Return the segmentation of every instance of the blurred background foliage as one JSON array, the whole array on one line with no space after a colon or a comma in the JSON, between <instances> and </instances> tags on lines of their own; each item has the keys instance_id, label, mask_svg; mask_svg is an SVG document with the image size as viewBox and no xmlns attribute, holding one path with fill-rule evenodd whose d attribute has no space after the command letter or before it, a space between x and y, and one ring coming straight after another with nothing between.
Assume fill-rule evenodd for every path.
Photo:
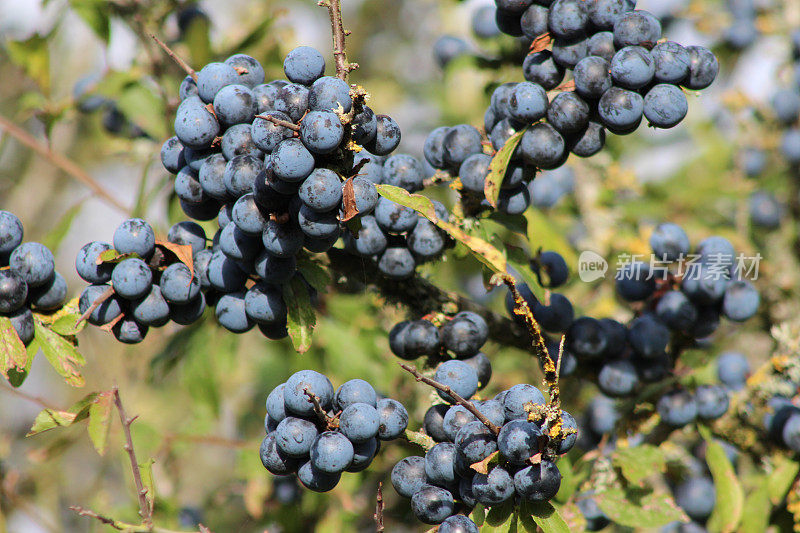
<instances>
[{"instance_id":1,"label":"blurred background foliage","mask_svg":"<svg viewBox=\"0 0 800 533\"><path fill-rule=\"evenodd\" d=\"M40 356L19 392L0 384L0 532L102 531L105 526L73 514L68 506L79 505L136 523L136 501L119 426L113 420L107 454L99 457L81 425L25 438L35 416L44 406L67 407L89 392L118 386L129 413L139 415L132 429L139 459L153 458L157 524L190 531L201 521L213 531L371 531L376 488L399 458L419 452L412 444L388 443L368 472L347 475L330 495L305 494L289 506L258 460L266 394L295 370L313 368L330 375L336 386L355 376L369 380L381 392L402 400L412 413L412 428L417 429L433 394L402 373L388 348L387 331L404 316L403 310L386 304L378 295L356 287L347 294L323 295L313 348L297 356L288 340L272 343L256 333L231 336L209 318L185 329L174 326L152 332L143 344L127 348L96 328L80 335L86 383L82 389L68 388ZM269 79L282 75L282 56L299 43L330 52L330 29L326 11L309 0L241 0L192 2L172 0L0 0L0 116L32 133L40 143L75 162L127 209L119 210L7 134L0 136L0 208L12 210L24 221L27 239L40 240L55 250L58 270L66 274L74 297L82 286L73 268L76 251L89 240L110 240L114 226L132 214L146 217L162 235L180 216L169 179L158 160L158 148L170 129L183 73L148 36L154 32L193 67L242 51L262 61ZM529 250L554 249L566 256L574 272L578 251L593 250L612 260L618 253L648 253L647 238L653 226L664 219L682 224L695 243L713 233L728 237L740 251L764 255L758 284L764 302L760 319L736 328L724 324L716 335L711 354L733 348L745 352L754 367L767 361L775 347L770 327L781 324L795 334L800 333L796 219L769 233L750 225L746 199L756 187L770 189L788 202L797 194L786 166L775 155L758 183L745 179L738 165L742 146L776 147L778 134L764 108L784 76L788 26L800 24L797 2L766 2L758 21L764 35L744 53L721 44L720 0L638 2L663 18L667 37L690 44L714 45L722 60L722 72L715 86L691 101L688 120L669 132L643 128L634 136L609 138L608 149L593 159L569 162L575 190L551 209L532 209L526 217L528 239L513 238L503 226L486 219L480 231L485 238L506 240ZM400 151L419 156L427 132L440 124L480 123L493 86L520 78L517 66L496 59L519 51L509 36L484 41L470 35L470 14L485 1L411 0L343 0L349 57L361 65L351 79L369 89L372 106L395 117L404 132ZM502 294L484 289L479 264L459 247L445 261L422 273L445 289L457 290L502 312ZM521 381L538 384L542 376L534 356L518 349L489 344L495 374L486 397ZM583 314L629 319L630 311L616 300L611 279L588 284L573 280L565 291ZM387 485L387 531L422 531L405 503ZM431 51L442 34L461 36L472 52L440 68ZM577 413L596 390L591 384L564 381L566 408ZM689 355L687 379L707 381L709 353ZM757 476L764 464L756 457L743 457L741 471ZM587 468L577 468L568 488L588 478ZM453 192L444 187L433 194L452 205ZM679 437L689 448L697 437Z\"/></svg>"}]
</instances>

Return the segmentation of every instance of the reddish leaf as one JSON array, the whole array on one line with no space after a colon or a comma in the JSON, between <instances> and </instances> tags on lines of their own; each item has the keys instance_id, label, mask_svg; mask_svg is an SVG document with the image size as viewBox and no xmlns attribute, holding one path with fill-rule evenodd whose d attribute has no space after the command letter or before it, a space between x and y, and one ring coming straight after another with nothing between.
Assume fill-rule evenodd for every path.
<instances>
[{"instance_id":1,"label":"reddish leaf","mask_svg":"<svg viewBox=\"0 0 800 533\"><path fill-rule=\"evenodd\" d=\"M342 222L347 222L359 214L356 204L353 182L353 178L349 178L344 182L343 193L343 197L344 213L341 219Z\"/></svg>"},{"instance_id":2,"label":"reddish leaf","mask_svg":"<svg viewBox=\"0 0 800 533\"><path fill-rule=\"evenodd\" d=\"M160 247L172 253L180 261L188 267L193 277L194 274L193 263L193 253L191 245L184 245L173 243L166 241L156 241L156 246Z\"/></svg>"}]
</instances>

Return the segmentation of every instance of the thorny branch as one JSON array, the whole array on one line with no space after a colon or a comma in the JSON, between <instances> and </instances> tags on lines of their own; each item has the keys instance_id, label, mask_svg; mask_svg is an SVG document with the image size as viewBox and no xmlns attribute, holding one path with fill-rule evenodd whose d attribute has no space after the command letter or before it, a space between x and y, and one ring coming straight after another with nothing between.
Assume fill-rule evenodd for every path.
<instances>
[{"instance_id":1,"label":"thorny branch","mask_svg":"<svg viewBox=\"0 0 800 533\"><path fill-rule=\"evenodd\" d=\"M140 508L139 514L142 518L143 524L147 527L152 527L152 494L149 502L147 495L147 490L144 486L140 468L136 456L130 431L130 427L136 417L129 418L124 409L119 392L119 390L116 386L112 389L114 398L114 403L119 415L126 441L124 448L128 454L130 462Z\"/></svg>"},{"instance_id":2,"label":"thorny branch","mask_svg":"<svg viewBox=\"0 0 800 533\"><path fill-rule=\"evenodd\" d=\"M346 82L350 71L357 69L359 64L348 62L346 51L346 37L351 32L344 30L341 12L340 0L320 0L317 5L327 8L330 16L332 30L333 48L333 53L335 61L336 75L340 79Z\"/></svg>"},{"instance_id":3,"label":"thorny branch","mask_svg":"<svg viewBox=\"0 0 800 533\"><path fill-rule=\"evenodd\" d=\"M480 412L474 404L456 393L448 386L422 375L415 367L399 363L402 368L410 373L415 377L416 381L422 382L436 389L441 391L450 396L455 400L455 405L461 405L471 413L491 431L495 436L499 434L500 428L489 420L484 414Z\"/></svg>"}]
</instances>

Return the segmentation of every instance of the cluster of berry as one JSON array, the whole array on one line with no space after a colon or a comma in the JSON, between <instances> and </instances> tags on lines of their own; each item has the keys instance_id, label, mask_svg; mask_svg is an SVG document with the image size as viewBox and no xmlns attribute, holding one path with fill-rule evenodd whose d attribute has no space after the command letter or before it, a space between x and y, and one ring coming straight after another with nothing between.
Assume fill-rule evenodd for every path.
<instances>
[{"instance_id":1,"label":"cluster of berry","mask_svg":"<svg viewBox=\"0 0 800 533\"><path fill-rule=\"evenodd\" d=\"M517 36L526 36L539 42L552 40L552 49L536 46L523 63L525 82L503 84L496 88L484 118L484 127L494 150L501 150L513 135L524 130L502 181L497 209L510 214L522 213L531 203L528 185L538 170L559 168L572 153L580 157L591 157L604 147L606 130L621 136L636 131L644 116L653 127L671 128L682 121L688 110L688 103L681 87L693 90L705 89L714 81L718 72L718 62L710 50L697 46L684 47L672 41L658 42L661 37L661 24L650 12L633 10L635 2L625 0L562 0L535 3L531 0L497 0L496 21L502 32ZM432 166L458 175L465 193L482 198L491 157L483 153L482 135L477 128L463 124L453 127L440 127L431 132L426 141L424 155ZM562 84L567 70L572 70L572 88ZM551 99L547 93L552 90L558 91Z\"/></svg>"},{"instance_id":2,"label":"cluster of berry","mask_svg":"<svg viewBox=\"0 0 800 533\"><path fill-rule=\"evenodd\" d=\"M35 338L35 326L32 310L39 312L51 312L61 308L66 300L67 294L66 280L56 271L52 252L43 244L36 242L23 242L24 230L21 221L13 214L7 211L0 211L0 316L8 318L21 341L27 346Z\"/></svg>"},{"instance_id":3,"label":"cluster of berry","mask_svg":"<svg viewBox=\"0 0 800 533\"><path fill-rule=\"evenodd\" d=\"M260 454L263 465L273 475L282 476L294 473L305 487L316 492L327 492L337 485L343 472L360 472L368 467L379 450L381 441L393 440L402 435L408 424L408 414L401 402L386 398L379 399L373 387L364 380L354 379L346 382L335 391L327 376L311 370L303 370L294 374L284 383L275 388L267 397L265 427L267 434L261 445Z\"/></svg>"},{"instance_id":4,"label":"cluster of berry","mask_svg":"<svg viewBox=\"0 0 800 533\"><path fill-rule=\"evenodd\" d=\"M391 279L404 279L412 275L417 265L439 257L449 242L447 235L427 219L416 213L413 209L395 203L385 198L379 198L373 213L361 217L361 228L356 232L343 234L346 250L362 257L374 259L380 272ZM356 164L367 158L371 160L360 171L364 178L376 184L386 184L400 187L412 193L422 190L425 172L422 164L417 158L406 154L398 154L385 158L362 153L356 154ZM437 218L445 221L449 220L449 214L443 203L433 200Z\"/></svg>"},{"instance_id":5,"label":"cluster of berry","mask_svg":"<svg viewBox=\"0 0 800 533\"><path fill-rule=\"evenodd\" d=\"M174 244L191 246L193 260L192 269L156 240L152 227L143 219L133 218L122 222L114 231L112 245L102 241L93 241L81 248L76 259L76 269L80 277L89 283L80 296L79 307L82 313L88 313L87 322L99 326L109 325L118 341L131 344L142 342L151 327L162 327L170 321L183 325L191 324L201 317L207 305L207 295L202 291L209 289L208 268L210 253L206 248L206 234L197 223L186 221L177 223L169 230L168 241Z\"/></svg>"},{"instance_id":6,"label":"cluster of berry","mask_svg":"<svg viewBox=\"0 0 800 533\"><path fill-rule=\"evenodd\" d=\"M658 225L651 236L650 243L659 266L637 261L625 264L616 275L617 293L626 301L644 304L642 311L628 326L609 318L597 319L586 316L575 318L572 303L560 293L548 293L548 301L540 302L525 285L520 286L520 291L543 330L550 333L566 333L566 345L561 364L562 374L569 375L581 363L587 368L595 368L601 390L610 396L619 397L632 395L643 382L659 381L668 375L674 363L670 348L671 341L693 343L712 334L717 329L721 316L735 322L744 322L758 311L760 300L758 291L744 276L744 266L738 259L730 242L716 235L699 243L694 255L690 255L690 241L683 229L671 222ZM549 273L550 288L566 281L567 269L561 256L546 251L539 260ZM513 301L509 295L506 300L509 313L513 316ZM557 344L549 338L550 353L557 353ZM679 261L680 273L671 273L668 269Z\"/></svg>"},{"instance_id":7,"label":"cluster of berry","mask_svg":"<svg viewBox=\"0 0 800 533\"><path fill-rule=\"evenodd\" d=\"M555 456L567 453L577 441L577 425L572 416L562 410L556 438L550 427L553 421L547 419L544 394L533 385L519 384L489 400L472 402L472 406L482 415L483 421L463 405L436 404L425 414L424 431L437 443L423 456L406 457L393 468L391 476L392 484L400 495L410 498L413 512L422 521L429 524L443 523L458 511L468 511L478 503L488 507L499 504L517 496L525 500L535 502L547 501L554 497L560 487L561 475L554 461ZM464 378L445 363L436 370L435 380L457 393L473 391L477 386L464 390ZM473 468L497 453L497 461L491 460L486 470ZM455 403L449 394L438 390L440 397L448 403Z\"/></svg>"},{"instance_id":8,"label":"cluster of berry","mask_svg":"<svg viewBox=\"0 0 800 533\"><path fill-rule=\"evenodd\" d=\"M224 294L217 305L226 304L224 327L238 332L250 329L256 322L269 338L285 336L280 287L295 277L297 256L305 249L315 254L329 250L340 236L341 221L369 214L379 206L374 180L359 175L364 164L378 170L381 166L374 158L390 154L400 142L400 129L389 116L375 114L364 103L364 93L338 78L323 75L326 61L314 48L300 47L290 51L283 64L287 79L264 83L264 68L252 57L237 53L221 63L210 63L195 75L186 77L180 87L181 103L176 114L175 136L165 142L160 155L165 168L176 175L174 190L186 215L199 220L218 218L219 227L208 263L208 277L212 288ZM268 316L256 316L245 312L245 285L248 279L257 279L260 305Z\"/></svg>"}]
</instances>

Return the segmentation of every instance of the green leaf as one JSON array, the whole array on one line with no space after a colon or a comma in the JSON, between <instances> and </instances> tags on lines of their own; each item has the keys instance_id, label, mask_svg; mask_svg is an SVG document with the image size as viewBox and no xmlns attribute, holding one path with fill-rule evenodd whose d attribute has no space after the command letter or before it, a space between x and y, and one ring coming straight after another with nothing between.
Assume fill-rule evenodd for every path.
<instances>
[{"instance_id":1,"label":"green leaf","mask_svg":"<svg viewBox=\"0 0 800 533\"><path fill-rule=\"evenodd\" d=\"M388 200L415 210L436 224L437 219L433 202L428 198L422 195L410 193L401 187L385 184L377 184L376 188L379 194Z\"/></svg>"},{"instance_id":2,"label":"green leaf","mask_svg":"<svg viewBox=\"0 0 800 533\"><path fill-rule=\"evenodd\" d=\"M730 532L736 531L741 518L744 501L744 493L737 476L721 445L713 438L707 427L698 426L701 435L706 442L707 447L706 454L706 461L714 481L716 496L716 503L708 524L708 528L713 531Z\"/></svg>"},{"instance_id":3,"label":"green leaf","mask_svg":"<svg viewBox=\"0 0 800 533\"><path fill-rule=\"evenodd\" d=\"M517 132L508 139L504 145L495 155L489 165L489 172L486 178L484 188L484 193L486 198L492 207L497 208L497 201L502 183L512 156L527 128Z\"/></svg>"},{"instance_id":4,"label":"green leaf","mask_svg":"<svg viewBox=\"0 0 800 533\"><path fill-rule=\"evenodd\" d=\"M382 184L376 186L380 195L396 203L413 209L427 218L450 235L453 239L462 244L480 261L496 273L507 273L506 257L502 252L485 240L472 236L456 225L439 219L436 215L432 201L424 196L410 193L399 187Z\"/></svg>"},{"instance_id":5,"label":"green leaf","mask_svg":"<svg viewBox=\"0 0 800 533\"><path fill-rule=\"evenodd\" d=\"M632 484L641 484L643 480L654 473L663 472L666 465L666 461L662 451L654 445L643 444L638 446L625 448L618 448L612 456L612 463L615 467L619 468L623 476Z\"/></svg>"},{"instance_id":6,"label":"green leaf","mask_svg":"<svg viewBox=\"0 0 800 533\"><path fill-rule=\"evenodd\" d=\"M9 371L24 372L27 366L28 360L28 356L26 348L22 341L19 337L11 322L10 318L4 316L0 316L0 373L7 379L9 379Z\"/></svg>"},{"instance_id":7,"label":"green leaf","mask_svg":"<svg viewBox=\"0 0 800 533\"><path fill-rule=\"evenodd\" d=\"M47 315L37 314L36 318L56 333L65 337L73 337L83 330L87 321L82 321L78 324L78 320L82 315L79 308L79 298L73 298L55 313Z\"/></svg>"},{"instance_id":8,"label":"green leaf","mask_svg":"<svg viewBox=\"0 0 800 533\"><path fill-rule=\"evenodd\" d=\"M50 70L50 54L48 46L50 39L46 36L35 35L24 41L19 41L5 40L5 47L11 60L25 71L27 75L35 81L44 94L49 94L51 81Z\"/></svg>"},{"instance_id":9,"label":"green leaf","mask_svg":"<svg viewBox=\"0 0 800 533\"><path fill-rule=\"evenodd\" d=\"M148 502L151 512L154 506L155 496L155 487L152 467L155 462L156 461L151 458L143 463L139 463L139 467L144 488L146 492L145 497Z\"/></svg>"},{"instance_id":10,"label":"green leaf","mask_svg":"<svg viewBox=\"0 0 800 533\"><path fill-rule=\"evenodd\" d=\"M105 0L71 0L70 4L73 10L83 19L96 35L106 43L109 41L110 31L108 5Z\"/></svg>"},{"instance_id":11,"label":"green leaf","mask_svg":"<svg viewBox=\"0 0 800 533\"><path fill-rule=\"evenodd\" d=\"M625 491L615 488L604 491L596 496L595 500L602 511L608 516L610 520L620 525L634 528L638 528L645 524L653 529L675 521L688 522L688 518L682 510L677 507L671 496L664 494L653 493L647 490L637 489L632 487Z\"/></svg>"},{"instance_id":12,"label":"green leaf","mask_svg":"<svg viewBox=\"0 0 800 533\"><path fill-rule=\"evenodd\" d=\"M769 496L769 491L768 480L764 478L759 478L757 485L750 490L747 496L742 513L742 520L739 530L744 531L766 531L768 527L772 506Z\"/></svg>"},{"instance_id":13,"label":"green leaf","mask_svg":"<svg viewBox=\"0 0 800 533\"><path fill-rule=\"evenodd\" d=\"M511 517L514 511L514 505L513 500L508 500L498 505L494 505L489 511L486 516L486 522L484 526L488 525L489 526L496 527L505 524Z\"/></svg>"},{"instance_id":14,"label":"green leaf","mask_svg":"<svg viewBox=\"0 0 800 533\"><path fill-rule=\"evenodd\" d=\"M89 408L89 412L88 433L95 449L99 455L103 456L107 448L108 435L111 419L111 415L114 399L114 391L105 391L98 394L94 401Z\"/></svg>"},{"instance_id":15,"label":"green leaf","mask_svg":"<svg viewBox=\"0 0 800 533\"><path fill-rule=\"evenodd\" d=\"M85 365L86 361L71 342L46 326L36 318L35 323L35 334L40 343L41 349L46 358L56 371L64 378L66 383L72 386L81 387L86 382L80 372L80 367Z\"/></svg>"},{"instance_id":16,"label":"green leaf","mask_svg":"<svg viewBox=\"0 0 800 533\"><path fill-rule=\"evenodd\" d=\"M302 258L297 261L297 269L301 274L308 284L312 286L316 290L323 293L331 283L331 278L328 270L317 262L307 258Z\"/></svg>"},{"instance_id":17,"label":"green leaf","mask_svg":"<svg viewBox=\"0 0 800 533\"><path fill-rule=\"evenodd\" d=\"M800 464L796 460L780 456L775 458L775 466L768 479L768 486L769 498L773 505L779 505L785 498L800 470Z\"/></svg>"},{"instance_id":18,"label":"green leaf","mask_svg":"<svg viewBox=\"0 0 800 533\"><path fill-rule=\"evenodd\" d=\"M68 427L79 421L86 419L89 415L90 408L97 396L97 393L91 393L69 407L67 411L63 411L47 408L42 411L37 415L31 428L26 436L31 436L59 427Z\"/></svg>"},{"instance_id":19,"label":"green leaf","mask_svg":"<svg viewBox=\"0 0 800 533\"><path fill-rule=\"evenodd\" d=\"M537 526L545 533L569 533L570 529L566 522L555 508L548 502L527 502L523 504L521 512L521 522L526 532L533 533L537 532Z\"/></svg>"},{"instance_id":20,"label":"green leaf","mask_svg":"<svg viewBox=\"0 0 800 533\"><path fill-rule=\"evenodd\" d=\"M165 128L164 116L166 112L163 101L150 87L140 82L127 86L117 101L117 106L130 122L139 126L154 139L161 139L167 137L167 132Z\"/></svg>"},{"instance_id":21,"label":"green leaf","mask_svg":"<svg viewBox=\"0 0 800 533\"><path fill-rule=\"evenodd\" d=\"M307 287L301 278L295 276L288 285L284 285L284 298L287 308L287 329L295 349L299 353L304 353L310 348L314 329L316 322L316 315L311 303Z\"/></svg>"},{"instance_id":22,"label":"green leaf","mask_svg":"<svg viewBox=\"0 0 800 533\"><path fill-rule=\"evenodd\" d=\"M479 528L484 525L486 517L486 511L483 505L477 502L470 516L472 520Z\"/></svg>"}]
</instances>

